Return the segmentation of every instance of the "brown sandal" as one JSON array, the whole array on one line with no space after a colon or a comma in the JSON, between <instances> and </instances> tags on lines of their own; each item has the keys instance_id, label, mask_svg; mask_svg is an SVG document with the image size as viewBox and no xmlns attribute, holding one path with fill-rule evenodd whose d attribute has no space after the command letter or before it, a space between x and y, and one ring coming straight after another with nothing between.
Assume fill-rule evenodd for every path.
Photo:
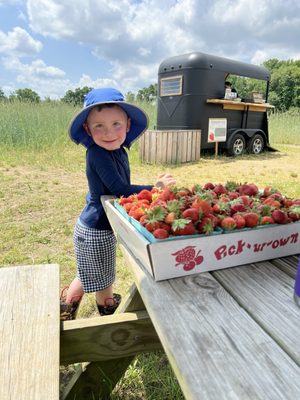
<instances>
[{"instance_id":1,"label":"brown sandal","mask_svg":"<svg viewBox=\"0 0 300 400\"><path fill-rule=\"evenodd\" d=\"M66 303L67 291L69 287L70 286L66 286L61 290L60 299L60 320L63 321L69 320L73 320L76 318L78 311L79 306L82 299L82 296L75 296L71 299L71 303Z\"/></svg>"}]
</instances>

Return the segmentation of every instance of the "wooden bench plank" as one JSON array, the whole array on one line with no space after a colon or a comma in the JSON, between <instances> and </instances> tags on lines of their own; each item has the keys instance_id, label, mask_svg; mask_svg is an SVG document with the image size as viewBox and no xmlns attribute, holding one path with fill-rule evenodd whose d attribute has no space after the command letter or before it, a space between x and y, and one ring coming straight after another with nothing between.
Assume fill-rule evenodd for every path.
<instances>
[{"instance_id":1,"label":"wooden bench plank","mask_svg":"<svg viewBox=\"0 0 300 400\"><path fill-rule=\"evenodd\" d=\"M213 276L217 278L226 289L237 301L269 334L274 340L278 342L300 367L300 309L295 304L293 299L294 279L278 268L270 261L262 262L230 269L225 274L222 270L213 272Z\"/></svg>"},{"instance_id":2,"label":"wooden bench plank","mask_svg":"<svg viewBox=\"0 0 300 400\"><path fill-rule=\"evenodd\" d=\"M300 395L300 369L285 352L224 289L209 273L204 273L167 281L155 282L125 246L120 245L123 253L134 274L136 284L161 342L179 382L186 399L229 399L288 399L293 400Z\"/></svg>"},{"instance_id":3,"label":"wooden bench plank","mask_svg":"<svg viewBox=\"0 0 300 400\"><path fill-rule=\"evenodd\" d=\"M161 350L161 345L150 319L146 311L141 311L134 313L125 313L112 315L105 318L99 317L63 322L61 334L61 342L60 364L69 364L81 362L102 361L124 357L133 356L139 353Z\"/></svg>"},{"instance_id":4,"label":"wooden bench plank","mask_svg":"<svg viewBox=\"0 0 300 400\"><path fill-rule=\"evenodd\" d=\"M0 381L1 399L22 400L59 399L59 334L60 330L59 313L59 265L31 265L27 266L0 268L0 324L1 328L0 353Z\"/></svg>"}]
</instances>

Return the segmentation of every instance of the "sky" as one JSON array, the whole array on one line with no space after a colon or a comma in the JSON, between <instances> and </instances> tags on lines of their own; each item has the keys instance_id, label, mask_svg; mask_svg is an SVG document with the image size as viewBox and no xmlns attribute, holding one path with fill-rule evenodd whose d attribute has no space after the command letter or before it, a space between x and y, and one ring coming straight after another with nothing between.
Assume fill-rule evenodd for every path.
<instances>
[{"instance_id":1,"label":"sky","mask_svg":"<svg viewBox=\"0 0 300 400\"><path fill-rule=\"evenodd\" d=\"M192 52L201 52L229 58L259 65L268 59L275 58L282 60L293 59L300 59L300 0L84 0L0 0L0 87L7 96L20 88L29 88L38 93L41 98L59 99L68 91L85 86L94 87L116 87L125 94L130 91L136 93L141 89L157 82L157 74L160 63L166 58Z\"/></svg>"}]
</instances>

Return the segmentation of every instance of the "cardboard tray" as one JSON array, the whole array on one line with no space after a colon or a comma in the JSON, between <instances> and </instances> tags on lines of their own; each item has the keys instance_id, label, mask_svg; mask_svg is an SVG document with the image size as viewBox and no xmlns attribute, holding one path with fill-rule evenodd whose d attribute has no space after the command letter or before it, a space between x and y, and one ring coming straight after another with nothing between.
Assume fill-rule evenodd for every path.
<instances>
[{"instance_id":1,"label":"cardboard tray","mask_svg":"<svg viewBox=\"0 0 300 400\"><path fill-rule=\"evenodd\" d=\"M113 200L105 201L107 216L118 239L125 244L153 277L157 281L179 277L187 275L226 268L300 253L300 222L243 230L236 230L230 233L215 235L199 235L191 237L185 236L170 240L156 241L152 243L139 232L114 206Z\"/></svg>"}]
</instances>

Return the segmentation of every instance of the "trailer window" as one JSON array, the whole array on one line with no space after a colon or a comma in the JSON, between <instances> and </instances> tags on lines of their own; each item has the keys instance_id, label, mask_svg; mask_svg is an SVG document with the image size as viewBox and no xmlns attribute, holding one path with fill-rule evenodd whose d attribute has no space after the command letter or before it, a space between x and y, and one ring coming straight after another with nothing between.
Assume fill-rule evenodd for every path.
<instances>
[{"instance_id":1,"label":"trailer window","mask_svg":"<svg viewBox=\"0 0 300 400\"><path fill-rule=\"evenodd\" d=\"M181 76L173 76L175 77L162 78L160 82L160 96L167 96L182 95L182 85L183 77Z\"/></svg>"}]
</instances>

